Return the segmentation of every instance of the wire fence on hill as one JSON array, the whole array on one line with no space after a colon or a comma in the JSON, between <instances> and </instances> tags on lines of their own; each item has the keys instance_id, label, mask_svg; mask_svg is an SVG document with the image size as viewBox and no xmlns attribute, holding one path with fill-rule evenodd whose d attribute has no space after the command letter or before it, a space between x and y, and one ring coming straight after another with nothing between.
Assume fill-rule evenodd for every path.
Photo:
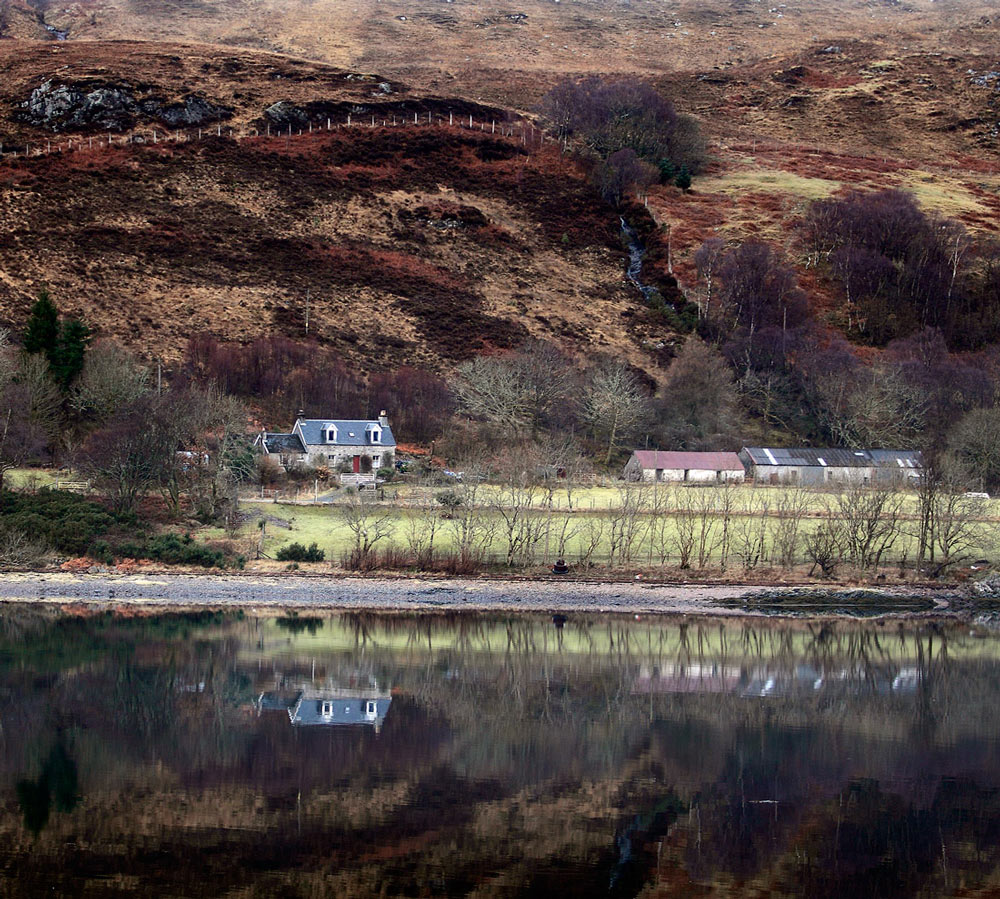
<instances>
[{"instance_id":1,"label":"wire fence on hill","mask_svg":"<svg viewBox=\"0 0 1000 899\"><path fill-rule=\"evenodd\" d=\"M334 122L331 116L317 122L310 121L302 126L267 124L262 128L224 125L220 122L210 127L184 129L142 128L119 134L110 133L43 140L16 145L0 141L0 161L6 162L56 154L109 151L114 148L186 143L214 138L223 138L240 143L251 142L284 141L286 145L292 140L348 129L392 129L406 127L448 127L477 132L513 141L529 152L537 151L546 143L557 142L532 123L523 121L476 120L473 116L428 112L424 115L415 111L412 116L395 113L390 115L348 114L343 122ZM560 149L565 150L565 145L560 143Z\"/></svg>"}]
</instances>

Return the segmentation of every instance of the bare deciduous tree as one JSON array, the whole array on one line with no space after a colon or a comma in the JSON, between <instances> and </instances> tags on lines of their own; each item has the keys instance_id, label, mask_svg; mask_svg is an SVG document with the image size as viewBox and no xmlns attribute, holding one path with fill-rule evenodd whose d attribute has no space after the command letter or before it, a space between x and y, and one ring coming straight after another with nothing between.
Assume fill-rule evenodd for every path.
<instances>
[{"instance_id":1,"label":"bare deciduous tree","mask_svg":"<svg viewBox=\"0 0 1000 899\"><path fill-rule=\"evenodd\" d=\"M844 548L843 529L837 521L827 518L814 529L805 534L804 545L806 558L812 563L809 573L810 578L818 567L825 578L831 577L843 556Z\"/></svg>"},{"instance_id":2,"label":"bare deciduous tree","mask_svg":"<svg viewBox=\"0 0 1000 899\"><path fill-rule=\"evenodd\" d=\"M136 401L150 389L149 372L129 352L113 341L101 340L93 344L88 348L81 373L73 388L70 402L77 414L95 421L105 421L120 409Z\"/></svg>"},{"instance_id":3,"label":"bare deciduous tree","mask_svg":"<svg viewBox=\"0 0 1000 899\"><path fill-rule=\"evenodd\" d=\"M774 560L781 568L790 569L796 564L801 540L801 531L802 523L808 512L810 501L809 493L800 489L788 488L779 492L774 501L774 517L772 531L772 553Z\"/></svg>"},{"instance_id":4,"label":"bare deciduous tree","mask_svg":"<svg viewBox=\"0 0 1000 899\"><path fill-rule=\"evenodd\" d=\"M837 496L835 512L842 526L845 553L855 567L862 570L877 568L891 549L899 535L903 502L901 495L890 487L856 485L847 488Z\"/></svg>"},{"instance_id":5,"label":"bare deciduous tree","mask_svg":"<svg viewBox=\"0 0 1000 899\"><path fill-rule=\"evenodd\" d=\"M764 495L755 492L749 494L745 499L739 513L734 522L734 553L743 565L744 570L749 571L755 569L766 559L769 524L770 503Z\"/></svg>"},{"instance_id":6,"label":"bare deciduous tree","mask_svg":"<svg viewBox=\"0 0 1000 899\"><path fill-rule=\"evenodd\" d=\"M605 464L609 464L615 450L622 442L635 432L648 415L649 403L638 381L622 362L610 362L601 365L592 372L585 389L581 416L596 439L606 442Z\"/></svg>"},{"instance_id":7,"label":"bare deciduous tree","mask_svg":"<svg viewBox=\"0 0 1000 899\"><path fill-rule=\"evenodd\" d=\"M376 500L359 491L349 496L345 504L339 507L338 512L341 521L353 536L353 547L351 557L351 567L365 567L371 562L373 551L379 543L391 537L395 529L395 516L393 508L378 504Z\"/></svg>"},{"instance_id":8,"label":"bare deciduous tree","mask_svg":"<svg viewBox=\"0 0 1000 899\"><path fill-rule=\"evenodd\" d=\"M609 509L609 564L625 567L631 564L650 524L645 514L648 508L647 501L647 488L643 486L623 486L618 489L617 502Z\"/></svg>"},{"instance_id":9,"label":"bare deciduous tree","mask_svg":"<svg viewBox=\"0 0 1000 899\"><path fill-rule=\"evenodd\" d=\"M595 563L595 559L605 538L606 522L604 516L594 515L588 515L583 520L579 529L578 552L578 562L581 568L592 568Z\"/></svg>"}]
</instances>

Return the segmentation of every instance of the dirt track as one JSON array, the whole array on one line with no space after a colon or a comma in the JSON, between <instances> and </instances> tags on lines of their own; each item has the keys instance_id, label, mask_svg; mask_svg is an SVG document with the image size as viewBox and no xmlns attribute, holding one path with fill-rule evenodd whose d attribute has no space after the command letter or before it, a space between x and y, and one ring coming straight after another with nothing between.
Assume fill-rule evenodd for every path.
<instances>
[{"instance_id":1,"label":"dirt track","mask_svg":"<svg viewBox=\"0 0 1000 899\"><path fill-rule=\"evenodd\" d=\"M634 584L600 584L552 581L522 582L462 580L233 576L201 575L78 575L54 573L50 574L13 574L0 577L0 602L38 602L106 607L129 605L172 608L207 607L360 609L409 611L426 610L592 611L734 615L755 614L736 600L763 598L775 590L761 586L677 586ZM883 610L891 613L892 600L912 598L914 593L881 592L885 599ZM850 604L848 596L833 600L829 612L834 613ZM948 611L947 600L934 598L935 611ZM901 614L912 613L912 608L900 608ZM821 596L828 593L819 587L815 592Z\"/></svg>"}]
</instances>

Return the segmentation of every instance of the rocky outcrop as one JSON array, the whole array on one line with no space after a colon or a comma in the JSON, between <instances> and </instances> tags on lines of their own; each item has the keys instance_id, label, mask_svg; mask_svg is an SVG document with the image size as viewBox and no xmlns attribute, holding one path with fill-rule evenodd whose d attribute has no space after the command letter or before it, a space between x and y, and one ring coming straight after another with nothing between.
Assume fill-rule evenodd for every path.
<instances>
[{"instance_id":1,"label":"rocky outcrop","mask_svg":"<svg viewBox=\"0 0 1000 899\"><path fill-rule=\"evenodd\" d=\"M288 101L278 101L265 110L264 115L268 122L279 127L285 127L290 126L298 128L308 125L310 117L306 110Z\"/></svg>"},{"instance_id":2,"label":"rocky outcrop","mask_svg":"<svg viewBox=\"0 0 1000 899\"><path fill-rule=\"evenodd\" d=\"M212 102L202 97L195 95L187 95L182 101L162 106L157 113L158 118L166 124L175 127L197 126L210 122L214 122L230 118L233 113L232 109Z\"/></svg>"},{"instance_id":3,"label":"rocky outcrop","mask_svg":"<svg viewBox=\"0 0 1000 899\"><path fill-rule=\"evenodd\" d=\"M168 103L155 96L137 97L135 88L118 84L77 84L57 83L49 80L36 87L22 104L17 116L19 120L56 131L97 129L111 131L129 130L143 120L158 120L169 127L186 127L229 118L233 110L197 95L188 95L176 102Z\"/></svg>"}]
</instances>

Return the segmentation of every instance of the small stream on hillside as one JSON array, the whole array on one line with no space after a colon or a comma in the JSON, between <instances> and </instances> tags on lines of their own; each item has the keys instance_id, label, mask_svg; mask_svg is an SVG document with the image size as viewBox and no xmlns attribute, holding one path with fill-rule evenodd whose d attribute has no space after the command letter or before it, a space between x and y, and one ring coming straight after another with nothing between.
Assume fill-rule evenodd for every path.
<instances>
[{"instance_id":1,"label":"small stream on hillside","mask_svg":"<svg viewBox=\"0 0 1000 899\"><path fill-rule=\"evenodd\" d=\"M639 291L647 301L656 291L655 287L644 285L641 280L642 265L646 250L635 229L627 223L624 217L620 217L621 227L621 233L627 245L629 256L629 264L626 271L626 277Z\"/></svg>"}]
</instances>

